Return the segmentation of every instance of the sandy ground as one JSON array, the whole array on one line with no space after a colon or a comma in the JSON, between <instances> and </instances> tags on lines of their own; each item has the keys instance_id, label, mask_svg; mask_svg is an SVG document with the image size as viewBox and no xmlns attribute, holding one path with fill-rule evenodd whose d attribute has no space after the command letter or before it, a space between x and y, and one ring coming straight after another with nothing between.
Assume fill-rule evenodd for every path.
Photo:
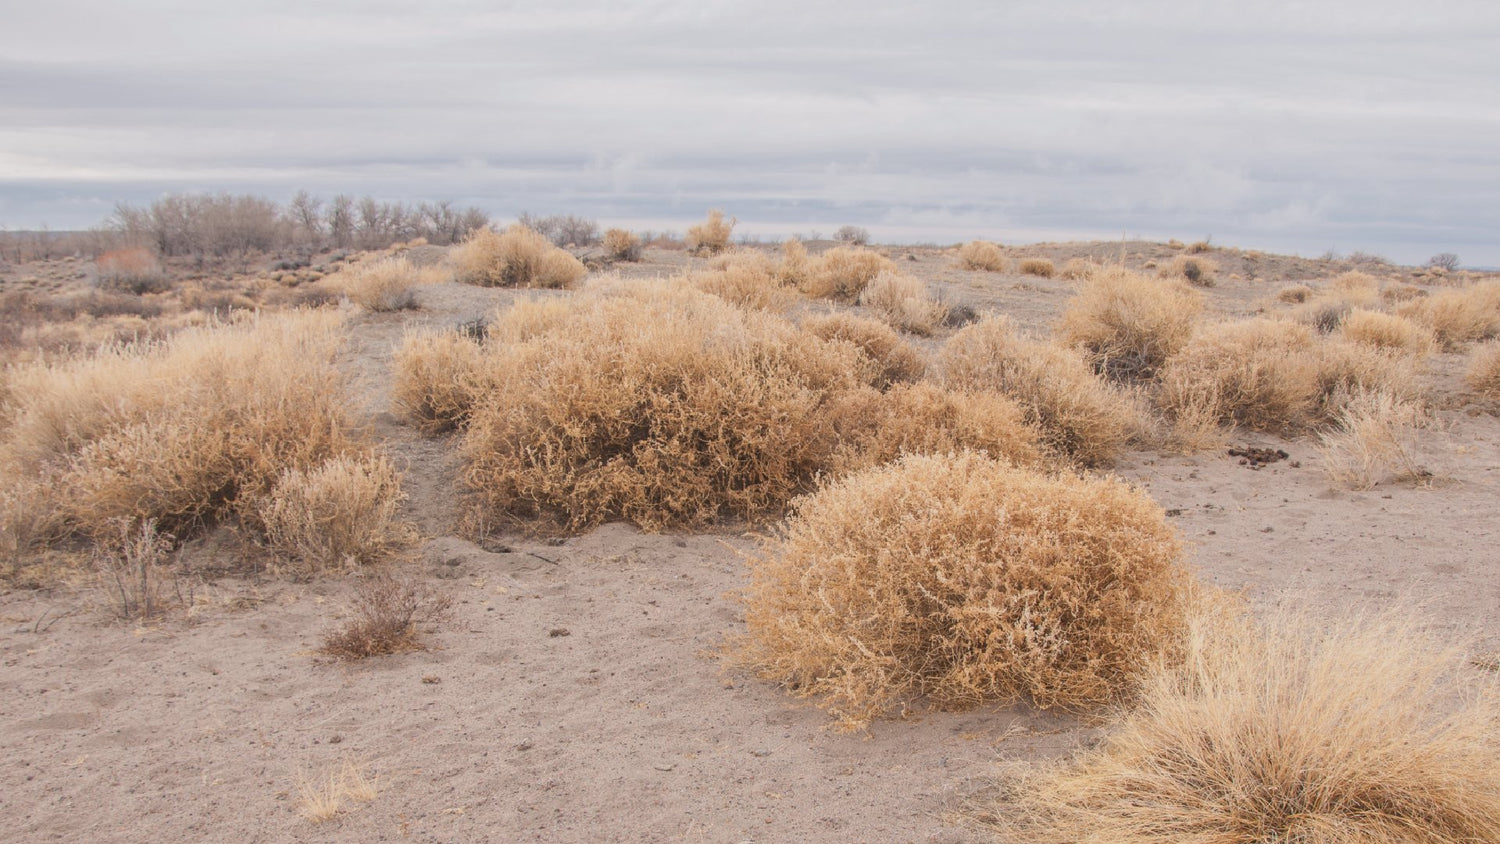
<instances>
[{"instance_id":1,"label":"sandy ground","mask_svg":"<svg viewBox=\"0 0 1500 844\"><path fill-rule=\"evenodd\" d=\"M516 293L439 284L421 291L418 312L354 316L345 363L374 430L407 465L412 517L426 538L407 564L454 598L454 612L428 635L433 649L345 665L315 655L320 636L342 614L352 586L335 578L308 584L224 578L197 585L192 615L144 628L109 622L88 588L0 594L0 828L10 841L698 841L959 842L985 839L956 818L964 799L983 789L998 763L1053 759L1091 740L1096 729L1073 718L1004 707L879 722L864 736L830 731L825 716L761 681L724 668L713 653L743 625L730 593L744 584L757 537L728 530L712 535L647 535L618 524L558 543L508 536L478 546L458 536L452 442L421 438L391 414L387 389L391 349L412 326L448 326L487 312ZM1415 604L1442 630L1500 650L1500 552L1494 514L1500 494L1500 420L1481 409L1440 401L1439 424L1426 434L1417 457L1435 476L1427 485L1385 484L1365 492L1331 491L1311 443L1255 436L1236 443L1284 448L1292 459L1254 472L1223 453L1176 457L1134 452L1114 470L1150 491L1181 529L1201 576L1263 605L1289 601L1328 614ZM893 250L906 269L932 281L949 301L1005 310L1034 331L1044 331L1071 291L1070 282L962 271L936 250ZM1313 263L1260 257L1252 280L1242 263L1210 293L1214 309L1234 317L1254 313L1287 279L1317 278ZM297 812L299 785L348 763L360 764L376 784L376 797L316 826ZM1463 359L1448 354L1434 360L1434 389L1453 384ZM221 545L209 540L187 548L189 563L211 564ZM682 256L665 255L630 272L651 275L684 263ZM1038 250L1060 260L1087 249L1059 245ZM1105 243L1097 251L1155 248Z\"/></svg>"}]
</instances>

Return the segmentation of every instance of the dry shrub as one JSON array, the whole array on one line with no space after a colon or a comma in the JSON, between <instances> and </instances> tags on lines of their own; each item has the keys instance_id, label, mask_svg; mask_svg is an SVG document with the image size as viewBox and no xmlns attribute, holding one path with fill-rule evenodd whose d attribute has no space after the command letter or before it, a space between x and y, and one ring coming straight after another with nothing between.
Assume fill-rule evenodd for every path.
<instances>
[{"instance_id":1,"label":"dry shrub","mask_svg":"<svg viewBox=\"0 0 1500 844\"><path fill-rule=\"evenodd\" d=\"M1202 240L1194 242L1186 247L1186 251L1190 254L1199 254L1211 251L1213 248L1210 242L1206 240Z\"/></svg>"},{"instance_id":2,"label":"dry shrub","mask_svg":"<svg viewBox=\"0 0 1500 844\"><path fill-rule=\"evenodd\" d=\"M1385 302L1392 304L1398 304L1428 296L1428 292L1423 288L1408 284L1394 284L1385 288L1380 295Z\"/></svg>"},{"instance_id":3,"label":"dry shrub","mask_svg":"<svg viewBox=\"0 0 1500 844\"><path fill-rule=\"evenodd\" d=\"M704 222L689 227L684 240L685 248L691 253L703 255L715 255L728 247L732 231L738 220L731 218L727 220L721 210L710 210Z\"/></svg>"},{"instance_id":4,"label":"dry shrub","mask_svg":"<svg viewBox=\"0 0 1500 844\"><path fill-rule=\"evenodd\" d=\"M603 237L603 247L607 255L615 261L634 262L642 260L643 245L640 237L627 230L618 228L611 228L606 231Z\"/></svg>"},{"instance_id":5,"label":"dry shrub","mask_svg":"<svg viewBox=\"0 0 1500 844\"><path fill-rule=\"evenodd\" d=\"M1201 426L1207 409L1217 414L1217 423L1232 423L1256 430L1282 430L1306 425L1314 413L1318 378L1316 335L1304 325L1262 318L1245 322L1221 324L1201 331L1162 369L1160 401L1170 419Z\"/></svg>"},{"instance_id":6,"label":"dry shrub","mask_svg":"<svg viewBox=\"0 0 1500 844\"><path fill-rule=\"evenodd\" d=\"M896 264L876 252L857 248L837 247L827 251L810 265L802 290L810 296L850 303L857 301L863 289L883 273L898 274Z\"/></svg>"},{"instance_id":7,"label":"dry shrub","mask_svg":"<svg viewBox=\"0 0 1500 844\"><path fill-rule=\"evenodd\" d=\"M758 252L752 257L727 262L719 268L691 274L685 277L685 282L699 290L712 294L741 307L762 310L781 310L788 306L794 295L781 285L775 274L775 265Z\"/></svg>"},{"instance_id":8,"label":"dry shrub","mask_svg":"<svg viewBox=\"0 0 1500 844\"><path fill-rule=\"evenodd\" d=\"M942 324L948 309L932 297L925 283L915 278L898 273L883 272L864 289L859 298L860 304L875 310L894 328L921 336L929 336Z\"/></svg>"},{"instance_id":9,"label":"dry shrub","mask_svg":"<svg viewBox=\"0 0 1500 844\"><path fill-rule=\"evenodd\" d=\"M1127 396L1095 376L1084 358L1075 351L1019 337L1008 317L990 316L959 331L948 341L941 354L940 365L946 384L963 389L999 391L1017 401L1026 412L1026 421L1039 430L1044 443L1059 453L1085 465L1101 465L1112 461L1126 445L1139 423L1139 412Z\"/></svg>"},{"instance_id":10,"label":"dry shrub","mask_svg":"<svg viewBox=\"0 0 1500 844\"><path fill-rule=\"evenodd\" d=\"M1050 259L1040 258L1025 258L1020 261L1019 270L1022 274L1050 278L1056 274L1055 264Z\"/></svg>"},{"instance_id":11,"label":"dry shrub","mask_svg":"<svg viewBox=\"0 0 1500 844\"><path fill-rule=\"evenodd\" d=\"M1179 278L1195 286L1204 287L1213 287L1217 281L1215 277L1220 268L1212 259L1187 255L1177 255L1164 267L1159 270L1159 275L1163 278Z\"/></svg>"},{"instance_id":12,"label":"dry shrub","mask_svg":"<svg viewBox=\"0 0 1500 844\"><path fill-rule=\"evenodd\" d=\"M1397 310L1399 314L1430 328L1443 349L1450 352L1459 351L1470 342L1488 339L1500 334L1500 282L1488 281L1462 288L1442 290L1430 296L1410 301Z\"/></svg>"},{"instance_id":13,"label":"dry shrub","mask_svg":"<svg viewBox=\"0 0 1500 844\"><path fill-rule=\"evenodd\" d=\"M158 532L155 520L147 519L137 523L127 519L117 519L112 526L113 530L101 534L92 555L98 589L115 617L125 621L148 621L184 602L181 581L169 558L174 540L172 536Z\"/></svg>"},{"instance_id":14,"label":"dry shrub","mask_svg":"<svg viewBox=\"0 0 1500 844\"><path fill-rule=\"evenodd\" d=\"M412 531L399 517L399 510L406 497L401 490L400 474L386 457L338 455L313 468L288 468L258 509L269 545L292 562L300 574L309 575L323 570L363 566L384 560L409 540Z\"/></svg>"},{"instance_id":15,"label":"dry shrub","mask_svg":"<svg viewBox=\"0 0 1500 844\"><path fill-rule=\"evenodd\" d=\"M1319 449L1325 473L1333 484L1361 490L1370 488L1385 479L1405 480L1429 477L1430 473L1418 466L1414 459L1418 430L1428 423L1428 414L1424 407L1396 393L1379 389L1358 391L1344 400L1334 416L1334 427L1319 433Z\"/></svg>"},{"instance_id":16,"label":"dry shrub","mask_svg":"<svg viewBox=\"0 0 1500 844\"><path fill-rule=\"evenodd\" d=\"M417 267L405 256L379 258L371 262L349 266L329 278L326 283L346 296L355 303L371 311L388 312L412 308L416 305L414 288L418 286L439 283L446 279L446 272L436 267Z\"/></svg>"},{"instance_id":17,"label":"dry shrub","mask_svg":"<svg viewBox=\"0 0 1500 844\"><path fill-rule=\"evenodd\" d=\"M1264 623L1200 623L1188 639L1187 659L1153 670L1145 680L1137 707L1122 714L1102 745L1073 762L1011 781L1005 800L987 815L1006 841L1046 844L1260 844L1267 841L1318 844L1450 844L1500 840L1500 696L1492 679L1484 679L1466 664L1466 655L1410 622L1386 618L1338 622L1282 614Z\"/></svg>"},{"instance_id":18,"label":"dry shrub","mask_svg":"<svg viewBox=\"0 0 1500 844\"><path fill-rule=\"evenodd\" d=\"M1116 480L1044 475L971 453L942 456L916 455L839 480L798 501L772 553L754 562L745 601L748 630L739 655L760 673L817 702L847 728L861 728L880 715L903 712L920 697L936 707L955 708L1025 699L1040 707L1080 708L1105 704L1128 694L1140 670L1178 647L1193 589L1178 538L1150 497Z\"/></svg>"},{"instance_id":19,"label":"dry shrub","mask_svg":"<svg viewBox=\"0 0 1500 844\"><path fill-rule=\"evenodd\" d=\"M1479 395L1488 399L1500 400L1500 342L1489 342L1480 347L1474 352L1465 375L1465 383Z\"/></svg>"},{"instance_id":20,"label":"dry shrub","mask_svg":"<svg viewBox=\"0 0 1500 844\"><path fill-rule=\"evenodd\" d=\"M1057 275L1064 280L1078 281L1087 279L1100 269L1100 265L1084 258L1072 258L1065 261Z\"/></svg>"},{"instance_id":21,"label":"dry shrub","mask_svg":"<svg viewBox=\"0 0 1500 844\"><path fill-rule=\"evenodd\" d=\"M0 465L8 477L50 477L48 496L61 530L97 533L117 519L157 519L163 529L175 533L229 514L254 519L255 503L268 492L287 468L317 465L330 456L355 450L344 382L332 363L340 342L338 314L313 312L252 318L186 330L165 341L108 347L87 358L32 365L13 373L14 400L6 415L12 420L0 441Z\"/></svg>"},{"instance_id":22,"label":"dry shrub","mask_svg":"<svg viewBox=\"0 0 1500 844\"><path fill-rule=\"evenodd\" d=\"M473 410L463 447L467 479L485 516L546 520L572 532L618 517L648 529L703 524L727 515L752 519L776 512L825 464L832 443L821 409L831 391L850 389L875 378L874 365L852 344L822 340L769 313L742 310L713 296L671 283L634 282L593 291L574 300L554 326L525 340L489 346L487 393Z\"/></svg>"},{"instance_id":23,"label":"dry shrub","mask_svg":"<svg viewBox=\"0 0 1500 844\"><path fill-rule=\"evenodd\" d=\"M966 269L992 272L1003 272L1009 264L1001 247L997 244L987 241L975 240L967 243L959 248L959 258Z\"/></svg>"},{"instance_id":24,"label":"dry shrub","mask_svg":"<svg viewBox=\"0 0 1500 844\"><path fill-rule=\"evenodd\" d=\"M812 266L812 262L805 247L798 238L790 238L783 243L783 258L776 272L777 280L784 286L800 289L806 285Z\"/></svg>"},{"instance_id":25,"label":"dry shrub","mask_svg":"<svg viewBox=\"0 0 1500 844\"><path fill-rule=\"evenodd\" d=\"M873 386L883 389L893 384L917 381L926 373L927 363L922 354L884 323L842 312L808 317L802 324L805 330L824 340L843 341L852 344L871 361L877 374L871 381Z\"/></svg>"},{"instance_id":26,"label":"dry shrub","mask_svg":"<svg viewBox=\"0 0 1500 844\"><path fill-rule=\"evenodd\" d=\"M101 288L138 294L162 292L170 288L170 281L164 268L154 253L145 248L134 247L105 252L96 259L97 281Z\"/></svg>"},{"instance_id":27,"label":"dry shrub","mask_svg":"<svg viewBox=\"0 0 1500 844\"><path fill-rule=\"evenodd\" d=\"M839 444L830 465L836 474L845 474L895 460L905 454L949 454L966 449L1014 464L1033 466L1042 464L1042 455L1036 431L1026 423L1024 411L1013 400L994 392L956 392L931 383L899 384L883 393L869 387L835 396L829 412Z\"/></svg>"},{"instance_id":28,"label":"dry shrub","mask_svg":"<svg viewBox=\"0 0 1500 844\"><path fill-rule=\"evenodd\" d=\"M487 228L474 231L462 244L454 248L451 256L456 281L483 286L557 288L570 287L587 274L587 268L568 252L555 246L543 234L516 224L501 234Z\"/></svg>"},{"instance_id":29,"label":"dry shrub","mask_svg":"<svg viewBox=\"0 0 1500 844\"><path fill-rule=\"evenodd\" d=\"M1065 307L1058 326L1061 342L1085 350L1097 371L1115 379L1149 378L1190 339L1203 306L1202 297L1186 284L1172 280L1156 280L1118 267L1096 271Z\"/></svg>"},{"instance_id":30,"label":"dry shrub","mask_svg":"<svg viewBox=\"0 0 1500 844\"><path fill-rule=\"evenodd\" d=\"M1380 281L1371 275L1358 271L1350 271L1341 274L1330 281L1329 290L1334 296L1346 302L1352 307L1372 307L1380 300Z\"/></svg>"},{"instance_id":31,"label":"dry shrub","mask_svg":"<svg viewBox=\"0 0 1500 844\"><path fill-rule=\"evenodd\" d=\"M1420 357L1428 355L1434 350L1436 343L1431 330L1400 316L1362 309L1355 309L1344 318L1340 327L1340 336L1348 341Z\"/></svg>"},{"instance_id":32,"label":"dry shrub","mask_svg":"<svg viewBox=\"0 0 1500 844\"><path fill-rule=\"evenodd\" d=\"M1313 296L1315 291L1306 284L1296 284L1283 287L1277 294L1278 301L1290 304L1300 304L1308 301Z\"/></svg>"},{"instance_id":33,"label":"dry shrub","mask_svg":"<svg viewBox=\"0 0 1500 844\"><path fill-rule=\"evenodd\" d=\"M425 433L435 434L454 429L466 421L478 394L483 352L479 343L458 331L447 331L439 333L409 333L394 356L392 394L393 405Z\"/></svg>"},{"instance_id":34,"label":"dry shrub","mask_svg":"<svg viewBox=\"0 0 1500 844\"><path fill-rule=\"evenodd\" d=\"M371 802L377 795L377 786L366 775L362 766L352 760L346 760L337 767L329 769L322 776L310 777L305 774L299 775L297 782L298 797L296 803L299 813L314 825L333 819L345 808L346 801Z\"/></svg>"},{"instance_id":35,"label":"dry shrub","mask_svg":"<svg viewBox=\"0 0 1500 844\"><path fill-rule=\"evenodd\" d=\"M352 602L350 615L343 624L325 633L320 651L343 661L424 649L418 626L438 623L444 619L451 607L451 598L410 576L379 574L362 581L356 589Z\"/></svg>"}]
</instances>

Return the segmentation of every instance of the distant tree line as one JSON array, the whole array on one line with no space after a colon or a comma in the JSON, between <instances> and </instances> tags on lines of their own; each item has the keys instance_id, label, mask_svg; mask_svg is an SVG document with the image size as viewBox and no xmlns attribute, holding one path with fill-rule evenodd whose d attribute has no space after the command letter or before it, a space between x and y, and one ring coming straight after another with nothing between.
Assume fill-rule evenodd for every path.
<instances>
[{"instance_id":1,"label":"distant tree line","mask_svg":"<svg viewBox=\"0 0 1500 844\"><path fill-rule=\"evenodd\" d=\"M309 252L327 248L375 249L423 237L434 245L449 245L490 224L487 214L476 207L458 208L449 200L411 204L339 195L327 201L300 190L285 207L259 196L227 194L177 194L165 196L144 207L120 203L105 226L131 243L150 247L163 257L240 258L256 253Z\"/></svg>"}]
</instances>

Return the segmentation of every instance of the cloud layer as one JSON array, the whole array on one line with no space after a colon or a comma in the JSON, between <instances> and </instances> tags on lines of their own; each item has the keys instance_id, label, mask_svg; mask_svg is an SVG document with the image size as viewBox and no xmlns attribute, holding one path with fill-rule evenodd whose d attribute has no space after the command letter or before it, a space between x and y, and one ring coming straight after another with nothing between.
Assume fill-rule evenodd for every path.
<instances>
[{"instance_id":1,"label":"cloud layer","mask_svg":"<svg viewBox=\"0 0 1500 844\"><path fill-rule=\"evenodd\" d=\"M283 198L298 188L403 199L454 198L507 218L523 210L585 214L613 223L679 228L714 206L736 214L751 233L786 233L858 222L882 239L950 242L979 235L1009 241L1075 237L1175 236L1312 254L1359 249L1410 262L1451 250L1471 264L1500 264L1500 6L1474 2L1268 4L1051 2L863 4L838 10L786 2L487 3L280 2L249 9L157 2L57 2L13 10L0 37L0 225L71 227L97 223L118 199L139 202L173 190L235 190Z\"/></svg>"}]
</instances>

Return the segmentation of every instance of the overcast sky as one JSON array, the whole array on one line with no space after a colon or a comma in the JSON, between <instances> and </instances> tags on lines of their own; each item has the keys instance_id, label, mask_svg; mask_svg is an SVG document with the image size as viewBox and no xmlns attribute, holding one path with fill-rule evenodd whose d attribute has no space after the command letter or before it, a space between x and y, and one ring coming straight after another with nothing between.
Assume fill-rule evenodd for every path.
<instances>
[{"instance_id":1,"label":"overcast sky","mask_svg":"<svg viewBox=\"0 0 1500 844\"><path fill-rule=\"evenodd\" d=\"M395 200L454 199L508 219L520 212L582 214L606 224L680 230L715 206L739 218L742 232L780 236L861 224L884 242L1174 237L1313 255L1360 250L1411 263L1450 250L1470 265L1500 265L1500 3L1452 0L1313 2L781 2L388 2L384 0L273 0L252 4L123 0L5 0L0 33L0 226L74 228L97 224L122 200L142 204L166 192L230 190L285 200L298 188Z\"/></svg>"}]
</instances>

